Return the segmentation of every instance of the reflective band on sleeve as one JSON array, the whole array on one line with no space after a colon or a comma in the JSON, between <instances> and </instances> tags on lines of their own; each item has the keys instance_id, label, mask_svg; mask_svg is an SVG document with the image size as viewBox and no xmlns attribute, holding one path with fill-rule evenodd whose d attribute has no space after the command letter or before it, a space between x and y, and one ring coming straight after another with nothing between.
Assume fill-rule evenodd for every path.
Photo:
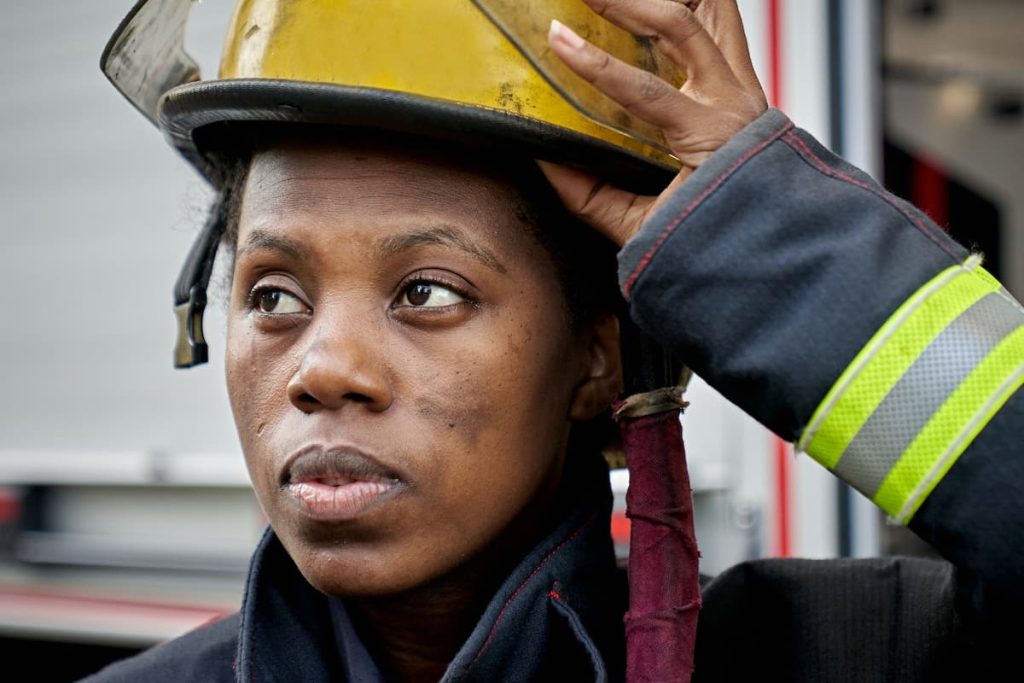
<instances>
[{"instance_id":1,"label":"reflective band on sleeve","mask_svg":"<svg viewBox=\"0 0 1024 683\"><path fill-rule=\"evenodd\" d=\"M945 402L904 453L873 499L883 509L896 511L892 515L903 524L907 523L936 485L976 436L1014 393L1024 385L1024 325L1021 325L998 345Z\"/></svg>"},{"instance_id":2,"label":"reflective band on sleeve","mask_svg":"<svg viewBox=\"0 0 1024 683\"><path fill-rule=\"evenodd\" d=\"M953 321L933 340L896 383L863 425L842 454L834 470L844 480L857 483L857 488L869 496L876 492L901 456L947 398L971 373L978 364L1020 323L1010 302L998 293L991 293L982 298Z\"/></svg>"},{"instance_id":3,"label":"reflective band on sleeve","mask_svg":"<svg viewBox=\"0 0 1024 683\"><path fill-rule=\"evenodd\" d=\"M926 284L895 312L852 362L817 409L798 446L877 503L885 511L905 524L979 431L1024 380L1024 311L974 259L961 266L951 267Z\"/></svg>"}]
</instances>

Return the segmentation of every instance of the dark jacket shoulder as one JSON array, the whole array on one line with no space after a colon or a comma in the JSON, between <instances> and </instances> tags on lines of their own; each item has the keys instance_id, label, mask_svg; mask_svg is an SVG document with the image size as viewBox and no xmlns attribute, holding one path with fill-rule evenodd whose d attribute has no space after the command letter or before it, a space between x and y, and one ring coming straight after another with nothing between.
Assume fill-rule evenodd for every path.
<instances>
[{"instance_id":1,"label":"dark jacket shoulder","mask_svg":"<svg viewBox=\"0 0 1024 683\"><path fill-rule=\"evenodd\" d=\"M748 561L726 570L705 587L698 631L695 680L857 681L956 681L972 654L955 610L956 586L954 567L945 561L890 557L886 558L815 560L779 559Z\"/></svg>"},{"instance_id":2,"label":"dark jacket shoulder","mask_svg":"<svg viewBox=\"0 0 1024 683\"><path fill-rule=\"evenodd\" d=\"M136 682L154 683L190 681L207 681L214 683L235 681L235 664L239 630L239 614L235 613L221 619L211 622L177 638L159 645L130 658L113 663L95 674L84 679L82 683L107 683Z\"/></svg>"}]
</instances>

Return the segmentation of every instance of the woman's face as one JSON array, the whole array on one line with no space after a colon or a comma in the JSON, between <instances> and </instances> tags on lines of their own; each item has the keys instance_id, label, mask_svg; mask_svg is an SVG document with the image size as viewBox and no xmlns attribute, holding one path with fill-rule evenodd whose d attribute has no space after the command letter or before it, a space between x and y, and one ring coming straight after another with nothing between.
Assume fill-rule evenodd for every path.
<instances>
[{"instance_id":1,"label":"woman's face","mask_svg":"<svg viewBox=\"0 0 1024 683\"><path fill-rule=\"evenodd\" d=\"M226 375L233 412L253 485L273 528L306 578L321 591L339 595L382 595L413 588L531 534L558 484L571 420L589 418L597 409L588 389L602 362L585 336L571 331L558 279L550 258L513 215L514 192L503 181L464 167L372 146L285 145L255 156L244 192L229 314Z\"/></svg>"}]
</instances>

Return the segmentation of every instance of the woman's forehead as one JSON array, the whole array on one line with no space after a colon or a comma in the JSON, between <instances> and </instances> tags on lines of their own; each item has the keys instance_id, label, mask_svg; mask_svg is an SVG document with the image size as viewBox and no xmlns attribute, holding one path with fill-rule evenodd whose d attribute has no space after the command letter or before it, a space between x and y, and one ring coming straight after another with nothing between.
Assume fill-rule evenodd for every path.
<instances>
[{"instance_id":1,"label":"woman's forehead","mask_svg":"<svg viewBox=\"0 0 1024 683\"><path fill-rule=\"evenodd\" d=\"M304 142L280 144L254 155L243 197L243 216L300 212L394 212L417 211L476 215L489 222L510 216L518 195L511 182L459 158L451 158L422 149L406 150L382 143L318 144Z\"/></svg>"},{"instance_id":2,"label":"woman's forehead","mask_svg":"<svg viewBox=\"0 0 1024 683\"><path fill-rule=\"evenodd\" d=\"M380 142L343 144L298 142L275 145L254 155L246 182L239 219L238 244L243 250L253 236L286 235L292 240L328 240L343 239L378 244L392 234L404 240L418 239L420 243L471 243L492 262L538 258L537 245L517 208L523 199L511 181L461 157L451 159L427 149L408 150ZM446 238L425 240L420 237L426 232Z\"/></svg>"}]
</instances>

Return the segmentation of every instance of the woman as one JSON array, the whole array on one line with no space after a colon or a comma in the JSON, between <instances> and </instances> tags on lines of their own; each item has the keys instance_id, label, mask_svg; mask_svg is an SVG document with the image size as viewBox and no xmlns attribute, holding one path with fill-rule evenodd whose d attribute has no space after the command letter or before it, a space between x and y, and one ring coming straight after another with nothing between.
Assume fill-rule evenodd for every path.
<instances>
[{"instance_id":1,"label":"woman","mask_svg":"<svg viewBox=\"0 0 1024 683\"><path fill-rule=\"evenodd\" d=\"M576 428L604 416L623 383L616 312L590 262L599 256L522 162L491 159L459 146L369 133L307 126L240 127L191 156L225 190L228 242L234 251L226 360L230 399L250 475L271 527L254 556L242 613L103 671L94 680L607 680L622 677L624 599L607 532L609 489L593 441ZM690 78L682 87L613 58L556 22L547 43L562 63L637 118L657 127L682 167L660 194L636 194L576 168L543 163L543 171L568 210L619 246L620 283L635 321L741 406L854 484L940 550L956 566L875 561L856 565L751 564L723 575L707 588L697 651L697 677L715 681L757 675L788 680L934 679L960 665L991 666L994 640L1011 634L1009 616L1022 604L1021 497L1023 314L968 254L912 208L891 197L767 107L749 60L735 2L587 1L606 20L649 40ZM871 596L880 604L865 616L855 603ZM266 29L253 22L246 37Z\"/></svg>"},{"instance_id":2,"label":"woman","mask_svg":"<svg viewBox=\"0 0 1024 683\"><path fill-rule=\"evenodd\" d=\"M557 518L567 457L600 463L599 452L566 454L571 423L590 420L606 409L621 388L617 326L608 310L595 315L578 303L583 283L563 280L532 219L534 212L508 179L480 166L441 157L433 150L362 139L331 142L319 134L315 140L277 144L254 155L242 194L228 331L227 378L243 449L262 506L283 545L308 582L327 595L346 596L345 609L368 637L373 658L398 680L438 680L506 576Z\"/></svg>"}]
</instances>

